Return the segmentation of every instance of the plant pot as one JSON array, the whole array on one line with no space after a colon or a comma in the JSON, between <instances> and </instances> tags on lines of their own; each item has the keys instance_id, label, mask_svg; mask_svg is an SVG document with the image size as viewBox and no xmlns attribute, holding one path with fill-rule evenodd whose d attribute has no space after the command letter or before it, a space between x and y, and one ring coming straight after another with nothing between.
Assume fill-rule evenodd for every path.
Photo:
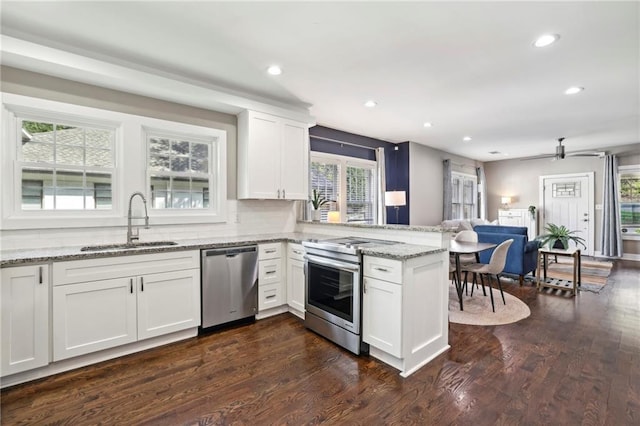
<instances>
[{"instance_id":1,"label":"plant pot","mask_svg":"<svg viewBox=\"0 0 640 426\"><path fill-rule=\"evenodd\" d=\"M319 222L321 219L321 211L319 210L313 210L311 211L312 221L317 222Z\"/></svg>"},{"instance_id":2,"label":"plant pot","mask_svg":"<svg viewBox=\"0 0 640 426\"><path fill-rule=\"evenodd\" d=\"M566 249L563 244L561 240L556 240L554 243L552 248L557 249Z\"/></svg>"}]
</instances>

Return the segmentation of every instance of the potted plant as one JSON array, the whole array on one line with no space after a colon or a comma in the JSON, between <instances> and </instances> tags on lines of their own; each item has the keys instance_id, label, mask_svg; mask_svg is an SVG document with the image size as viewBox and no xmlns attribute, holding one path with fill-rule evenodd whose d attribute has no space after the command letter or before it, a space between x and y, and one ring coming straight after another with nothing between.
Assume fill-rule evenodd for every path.
<instances>
[{"instance_id":1,"label":"potted plant","mask_svg":"<svg viewBox=\"0 0 640 426\"><path fill-rule=\"evenodd\" d=\"M315 189L313 189L312 195L309 200L312 205L313 210L312 211L312 221L320 221L321 215L320 207L330 202L329 200L323 196Z\"/></svg>"},{"instance_id":2,"label":"potted plant","mask_svg":"<svg viewBox=\"0 0 640 426\"><path fill-rule=\"evenodd\" d=\"M577 235L573 235L578 231L570 231L563 225L558 226L550 222L545 228L546 233L541 235L537 238L540 242L541 246L547 245L552 248L559 248L568 249L569 245L569 241L573 241L576 245L581 244L586 250L585 240Z\"/></svg>"}]
</instances>

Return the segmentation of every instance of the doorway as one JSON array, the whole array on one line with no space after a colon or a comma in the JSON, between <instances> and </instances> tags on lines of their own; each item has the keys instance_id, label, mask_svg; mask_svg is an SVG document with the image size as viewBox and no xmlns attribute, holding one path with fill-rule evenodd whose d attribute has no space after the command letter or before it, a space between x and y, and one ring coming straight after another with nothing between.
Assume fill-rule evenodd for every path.
<instances>
[{"instance_id":1,"label":"doorway","mask_svg":"<svg viewBox=\"0 0 640 426\"><path fill-rule=\"evenodd\" d=\"M540 176L539 184L542 230L549 223L563 225L572 231L576 231L575 235L585 239L586 250L579 246L584 255L594 256L594 232L595 209L594 200L594 171L585 173L579 173L558 175ZM572 241L569 247L577 247Z\"/></svg>"}]
</instances>

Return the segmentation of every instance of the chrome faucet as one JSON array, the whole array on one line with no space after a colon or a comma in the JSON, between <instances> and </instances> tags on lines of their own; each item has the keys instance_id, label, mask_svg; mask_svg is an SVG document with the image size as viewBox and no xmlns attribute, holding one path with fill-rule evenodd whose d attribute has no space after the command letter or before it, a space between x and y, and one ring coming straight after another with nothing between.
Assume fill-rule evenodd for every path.
<instances>
[{"instance_id":1,"label":"chrome faucet","mask_svg":"<svg viewBox=\"0 0 640 426\"><path fill-rule=\"evenodd\" d=\"M147 208L147 202L144 196L141 192L135 191L130 197L128 207L128 219L127 240L127 244L133 244L133 242L139 240L139 231L137 227L134 232L132 226L132 219L145 219L145 228L148 229L149 227L149 218ZM140 197L144 203L145 217L132 217L132 201L136 195Z\"/></svg>"}]
</instances>

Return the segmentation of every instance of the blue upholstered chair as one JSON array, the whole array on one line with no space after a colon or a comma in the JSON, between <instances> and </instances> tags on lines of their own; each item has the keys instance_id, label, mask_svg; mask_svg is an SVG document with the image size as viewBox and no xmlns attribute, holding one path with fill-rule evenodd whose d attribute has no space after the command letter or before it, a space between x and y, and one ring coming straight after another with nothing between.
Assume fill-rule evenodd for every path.
<instances>
[{"instance_id":1,"label":"blue upholstered chair","mask_svg":"<svg viewBox=\"0 0 640 426\"><path fill-rule=\"evenodd\" d=\"M534 273L537 265L537 256L539 245L538 241L529 241L526 227L491 225L478 225L473 228L478 235L478 242L499 244L510 239L514 240L507 253L506 263L501 275L518 275L521 286L524 281L524 276L530 273ZM489 263L493 249L480 252L480 263Z\"/></svg>"}]
</instances>

